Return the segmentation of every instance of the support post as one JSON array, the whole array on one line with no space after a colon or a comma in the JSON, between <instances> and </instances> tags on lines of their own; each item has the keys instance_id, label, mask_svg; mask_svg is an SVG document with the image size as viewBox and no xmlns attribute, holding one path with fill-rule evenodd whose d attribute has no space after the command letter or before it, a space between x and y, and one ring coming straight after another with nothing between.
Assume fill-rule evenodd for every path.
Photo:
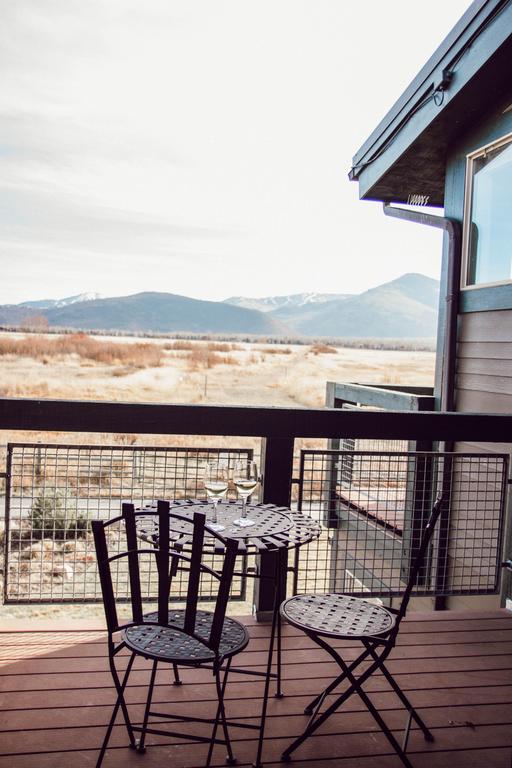
<instances>
[{"instance_id":1,"label":"support post","mask_svg":"<svg viewBox=\"0 0 512 768\"><path fill-rule=\"evenodd\" d=\"M267 438L262 439L261 465L263 478L262 501L280 506L289 507L291 502L291 487L293 471L294 438ZM271 621L274 599L275 554L269 552L261 555L258 559L257 566L260 578L255 580L254 609L258 621ZM286 595L286 570L284 567L279 575L281 580L280 591L281 595Z\"/></svg>"},{"instance_id":2,"label":"support post","mask_svg":"<svg viewBox=\"0 0 512 768\"><path fill-rule=\"evenodd\" d=\"M325 487L325 496L327 500L324 511L323 520L323 524L328 528L339 528L339 519L337 509L336 491L338 482L339 468L338 458L337 457L330 460ZM340 407L336 402L336 383L332 382L327 382L325 404L326 408L331 408ZM328 441L328 449L339 451L341 447L341 442L340 438L330 438ZM344 407L342 402L341 407Z\"/></svg>"}]
</instances>

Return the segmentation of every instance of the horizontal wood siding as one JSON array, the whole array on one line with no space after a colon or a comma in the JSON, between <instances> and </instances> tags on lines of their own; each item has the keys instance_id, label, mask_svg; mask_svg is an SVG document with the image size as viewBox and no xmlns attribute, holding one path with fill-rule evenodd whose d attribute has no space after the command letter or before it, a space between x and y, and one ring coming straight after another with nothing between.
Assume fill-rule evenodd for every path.
<instances>
[{"instance_id":1,"label":"horizontal wood siding","mask_svg":"<svg viewBox=\"0 0 512 768\"><path fill-rule=\"evenodd\" d=\"M512 407L512 311L501 310L464 314L459 317L459 325L456 374L456 411L474 411L511 413Z\"/></svg>"},{"instance_id":2,"label":"horizontal wood siding","mask_svg":"<svg viewBox=\"0 0 512 768\"><path fill-rule=\"evenodd\" d=\"M512 310L496 310L463 314L459 318L456 370L456 411L464 412L512 413ZM510 452L510 445L505 444L479 443L474 441L456 443L455 447L456 451L495 452ZM458 597L448 599L447 604L450 608L463 609L469 605L476 605L475 598L464 598ZM495 597L495 605L502 603L510 591L510 577L505 576L501 589L501 597ZM508 519L505 529L510 531L510 508L507 515ZM510 543L505 542L504 552L508 553ZM492 605L494 598L488 598Z\"/></svg>"},{"instance_id":3,"label":"horizontal wood siding","mask_svg":"<svg viewBox=\"0 0 512 768\"><path fill-rule=\"evenodd\" d=\"M460 317L459 328L458 341L463 342L510 342L512 335L512 311L508 310L468 313Z\"/></svg>"},{"instance_id":4,"label":"horizontal wood siding","mask_svg":"<svg viewBox=\"0 0 512 768\"><path fill-rule=\"evenodd\" d=\"M503 384L507 392L512 378L512 360L493 358L495 357L483 358L474 357L476 358L459 358L457 367L458 375L469 378L473 376L492 376L504 379Z\"/></svg>"},{"instance_id":5,"label":"horizontal wood siding","mask_svg":"<svg viewBox=\"0 0 512 768\"><path fill-rule=\"evenodd\" d=\"M512 341L508 342L485 342L459 341L457 350L458 362L468 359L477 360L498 360L503 359L508 360L512 360Z\"/></svg>"}]
</instances>

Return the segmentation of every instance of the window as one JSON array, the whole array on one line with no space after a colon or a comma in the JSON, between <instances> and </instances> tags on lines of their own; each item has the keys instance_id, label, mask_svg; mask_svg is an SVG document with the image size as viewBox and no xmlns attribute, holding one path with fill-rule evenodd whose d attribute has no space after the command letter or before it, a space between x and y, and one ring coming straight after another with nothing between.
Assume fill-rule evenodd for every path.
<instances>
[{"instance_id":1,"label":"window","mask_svg":"<svg viewBox=\"0 0 512 768\"><path fill-rule=\"evenodd\" d=\"M512 135L509 135L467 156L467 162L463 252L465 259L465 287L512 281Z\"/></svg>"}]
</instances>

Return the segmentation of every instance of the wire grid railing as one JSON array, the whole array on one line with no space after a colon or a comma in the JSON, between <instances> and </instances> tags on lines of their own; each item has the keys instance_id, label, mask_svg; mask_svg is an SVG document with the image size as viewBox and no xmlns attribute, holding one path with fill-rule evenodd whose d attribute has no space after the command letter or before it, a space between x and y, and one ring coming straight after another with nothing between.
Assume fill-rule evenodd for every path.
<instances>
[{"instance_id":1,"label":"wire grid railing","mask_svg":"<svg viewBox=\"0 0 512 768\"><path fill-rule=\"evenodd\" d=\"M348 438L346 437L336 441L330 441L333 443L330 447L334 449L350 452L356 451L403 452L408 451L410 447L408 441L404 440L377 438ZM381 411L386 410L375 406L355 405L346 403L342 406L344 410L369 411Z\"/></svg>"},{"instance_id":2,"label":"wire grid railing","mask_svg":"<svg viewBox=\"0 0 512 768\"><path fill-rule=\"evenodd\" d=\"M123 500L141 507L158 499L204 498L203 473L205 462L218 456L230 469L238 458L253 459L253 450L246 448L205 448L110 446L10 443L7 448L6 518L4 564L4 601L8 603L23 602L92 602L101 600L90 520L109 519L119 516ZM148 557L143 581L146 600L156 596L155 565L154 558ZM123 552L122 526L110 526L109 543L112 551ZM120 560L117 572L117 598L129 595L127 574ZM245 600L246 578L234 581L231 599ZM201 596L205 601L215 596L215 584L206 582ZM180 581L176 578L172 598L181 599L186 595ZM213 556L210 566L215 567Z\"/></svg>"},{"instance_id":3,"label":"wire grid railing","mask_svg":"<svg viewBox=\"0 0 512 768\"><path fill-rule=\"evenodd\" d=\"M443 492L443 510L425 566L419 576L415 591L417 595L459 595L492 594L498 592L508 472L508 455L419 452L309 451L301 453L299 508L323 522L324 530L319 540L300 553L296 587L297 592L341 592L358 596L392 597L402 594L425 525L436 497Z\"/></svg>"}]
</instances>

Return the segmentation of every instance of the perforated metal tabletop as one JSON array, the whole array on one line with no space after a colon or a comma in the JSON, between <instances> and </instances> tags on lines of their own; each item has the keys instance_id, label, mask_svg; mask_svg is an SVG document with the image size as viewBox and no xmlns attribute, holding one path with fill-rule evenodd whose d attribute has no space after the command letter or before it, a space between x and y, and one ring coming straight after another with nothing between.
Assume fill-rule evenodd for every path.
<instances>
[{"instance_id":1,"label":"perforated metal tabletop","mask_svg":"<svg viewBox=\"0 0 512 768\"><path fill-rule=\"evenodd\" d=\"M217 508L218 519L225 527L220 535L239 540L239 554L257 554L285 549L293 549L308 543L320 535L321 527L318 522L300 512L270 504L247 504L247 516L255 521L254 525L247 527L239 527L232 522L240 516L242 504L237 501L221 502ZM143 511L156 511L156 503L137 509L137 523L140 536L153 544L157 543L158 537L154 516L144 517ZM179 500L171 502L171 509L191 518L196 510L207 514L207 522L211 521L212 507L211 503L201 500ZM188 521L171 518L171 528L170 535L172 546L186 548L192 539L192 526ZM204 547L210 547L213 551L221 547L220 542L207 534Z\"/></svg>"}]
</instances>

